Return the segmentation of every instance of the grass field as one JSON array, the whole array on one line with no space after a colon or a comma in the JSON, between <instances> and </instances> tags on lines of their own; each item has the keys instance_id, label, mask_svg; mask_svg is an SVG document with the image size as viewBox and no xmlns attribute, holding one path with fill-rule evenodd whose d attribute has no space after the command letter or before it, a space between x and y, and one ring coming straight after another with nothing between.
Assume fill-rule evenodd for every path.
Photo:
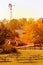
<instances>
[{"instance_id":1,"label":"grass field","mask_svg":"<svg viewBox=\"0 0 43 65\"><path fill-rule=\"evenodd\" d=\"M22 53L21 54L16 56L15 54L0 54L0 65L43 65L43 50L18 50Z\"/></svg>"}]
</instances>

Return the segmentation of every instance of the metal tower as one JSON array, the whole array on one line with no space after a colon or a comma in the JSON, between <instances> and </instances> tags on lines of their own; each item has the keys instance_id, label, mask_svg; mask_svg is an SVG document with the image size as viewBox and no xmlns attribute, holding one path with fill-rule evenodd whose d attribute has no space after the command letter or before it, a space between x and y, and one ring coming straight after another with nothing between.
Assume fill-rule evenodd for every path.
<instances>
[{"instance_id":1,"label":"metal tower","mask_svg":"<svg viewBox=\"0 0 43 65\"><path fill-rule=\"evenodd\" d=\"M12 18L12 5L13 4L9 3L10 15L10 21Z\"/></svg>"}]
</instances>

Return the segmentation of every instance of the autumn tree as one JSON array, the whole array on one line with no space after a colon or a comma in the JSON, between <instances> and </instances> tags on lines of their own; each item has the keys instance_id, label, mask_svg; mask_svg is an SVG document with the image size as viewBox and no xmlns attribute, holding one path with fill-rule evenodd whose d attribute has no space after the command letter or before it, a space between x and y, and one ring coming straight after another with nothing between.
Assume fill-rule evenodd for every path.
<instances>
[{"instance_id":1,"label":"autumn tree","mask_svg":"<svg viewBox=\"0 0 43 65\"><path fill-rule=\"evenodd\" d=\"M23 18L18 20L19 26L18 24L19 29L23 29L23 28L27 22L26 18Z\"/></svg>"},{"instance_id":2,"label":"autumn tree","mask_svg":"<svg viewBox=\"0 0 43 65\"><path fill-rule=\"evenodd\" d=\"M35 44L36 46L36 44L40 46L41 44L42 42L43 44L43 25L41 21L39 19L40 23L37 23L39 22L32 20L34 19L29 19L28 25L27 23L24 27L24 34L22 34L20 38L26 43L30 44L31 43Z\"/></svg>"},{"instance_id":3,"label":"autumn tree","mask_svg":"<svg viewBox=\"0 0 43 65\"><path fill-rule=\"evenodd\" d=\"M23 27L24 32L21 36L21 38L24 38L22 40L27 44L28 44L30 43L28 42L33 43L33 39L32 39L34 34L33 33L33 29L35 25L35 22L33 20L29 20L29 22L25 24L24 29Z\"/></svg>"}]
</instances>

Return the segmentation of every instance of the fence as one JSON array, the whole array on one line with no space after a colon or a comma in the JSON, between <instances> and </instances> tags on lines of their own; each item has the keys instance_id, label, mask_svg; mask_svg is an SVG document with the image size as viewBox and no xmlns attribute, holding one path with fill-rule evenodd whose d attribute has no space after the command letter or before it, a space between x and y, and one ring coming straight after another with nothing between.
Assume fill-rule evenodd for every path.
<instances>
[{"instance_id":1,"label":"fence","mask_svg":"<svg viewBox=\"0 0 43 65\"><path fill-rule=\"evenodd\" d=\"M43 47L38 47L32 46L24 47L26 46L22 47L18 47L18 49L25 50L43 50Z\"/></svg>"}]
</instances>

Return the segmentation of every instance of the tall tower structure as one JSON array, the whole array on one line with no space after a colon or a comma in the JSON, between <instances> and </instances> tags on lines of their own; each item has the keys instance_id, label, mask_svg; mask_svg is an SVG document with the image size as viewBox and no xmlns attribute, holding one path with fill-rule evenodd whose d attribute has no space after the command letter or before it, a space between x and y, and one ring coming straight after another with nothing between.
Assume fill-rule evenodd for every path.
<instances>
[{"instance_id":1,"label":"tall tower structure","mask_svg":"<svg viewBox=\"0 0 43 65\"><path fill-rule=\"evenodd\" d=\"M12 18L12 5L13 4L9 3L10 15L10 21Z\"/></svg>"}]
</instances>

